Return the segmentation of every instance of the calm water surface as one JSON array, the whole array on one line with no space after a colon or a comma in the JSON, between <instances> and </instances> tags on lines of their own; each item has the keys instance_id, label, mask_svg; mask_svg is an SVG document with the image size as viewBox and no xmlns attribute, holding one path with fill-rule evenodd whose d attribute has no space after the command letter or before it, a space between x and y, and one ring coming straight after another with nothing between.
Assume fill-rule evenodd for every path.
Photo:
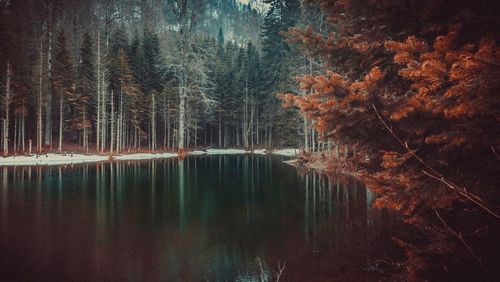
<instances>
[{"instance_id":1,"label":"calm water surface","mask_svg":"<svg viewBox=\"0 0 500 282\"><path fill-rule=\"evenodd\" d=\"M279 265L286 265L282 275L284 281L374 281L384 276L374 265L394 255L395 249L391 239L396 220L387 213L369 207L374 197L361 183L341 181L309 173L300 173L277 157L241 155L237 156L208 156L138 162L122 162L68 166L26 167L0 167L0 280L39 280L189 281L257 281L275 276Z\"/></svg>"}]
</instances>

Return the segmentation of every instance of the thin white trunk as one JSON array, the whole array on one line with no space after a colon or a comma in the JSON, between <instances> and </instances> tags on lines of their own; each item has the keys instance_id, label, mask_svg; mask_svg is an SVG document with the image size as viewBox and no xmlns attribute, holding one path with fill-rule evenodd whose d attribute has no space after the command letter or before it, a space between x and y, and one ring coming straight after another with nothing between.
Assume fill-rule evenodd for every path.
<instances>
[{"instance_id":1,"label":"thin white trunk","mask_svg":"<svg viewBox=\"0 0 500 282\"><path fill-rule=\"evenodd\" d=\"M63 131L63 96L61 92L59 99L59 142L58 151L61 152L62 150Z\"/></svg>"},{"instance_id":2,"label":"thin white trunk","mask_svg":"<svg viewBox=\"0 0 500 282\"><path fill-rule=\"evenodd\" d=\"M315 150L316 148L316 139L314 127L315 126L311 127L311 148L313 152L317 150Z\"/></svg>"},{"instance_id":3,"label":"thin white trunk","mask_svg":"<svg viewBox=\"0 0 500 282\"><path fill-rule=\"evenodd\" d=\"M115 124L114 105L114 94L112 90L111 92L110 101L111 106L110 121L110 132L111 130L110 137L110 154L113 154L114 148L114 138Z\"/></svg>"},{"instance_id":4,"label":"thin white trunk","mask_svg":"<svg viewBox=\"0 0 500 282\"><path fill-rule=\"evenodd\" d=\"M22 108L21 125L21 141L22 151L25 152L25 116L26 114L25 105L23 102Z\"/></svg>"},{"instance_id":5,"label":"thin white trunk","mask_svg":"<svg viewBox=\"0 0 500 282\"><path fill-rule=\"evenodd\" d=\"M87 112L86 105L85 103L83 106L83 146L85 151L88 152L88 137L87 122L87 115L86 110Z\"/></svg>"},{"instance_id":6,"label":"thin white trunk","mask_svg":"<svg viewBox=\"0 0 500 282\"><path fill-rule=\"evenodd\" d=\"M182 85L180 88L180 93L179 114L179 120L178 141L178 149L184 149L185 145L185 129L186 101L186 96L185 89Z\"/></svg>"},{"instance_id":7,"label":"thin white trunk","mask_svg":"<svg viewBox=\"0 0 500 282\"><path fill-rule=\"evenodd\" d=\"M122 141L123 127L122 123L123 115L123 93L121 89L120 91L120 101L118 119L117 123L116 151L117 153L121 151L122 147Z\"/></svg>"},{"instance_id":8,"label":"thin white trunk","mask_svg":"<svg viewBox=\"0 0 500 282\"><path fill-rule=\"evenodd\" d=\"M18 141L18 117L16 114L14 117L14 126L13 147L14 145L13 152L15 153L17 149Z\"/></svg>"},{"instance_id":9,"label":"thin white trunk","mask_svg":"<svg viewBox=\"0 0 500 282\"><path fill-rule=\"evenodd\" d=\"M97 62L97 80L96 78L97 84L97 111L96 132L96 149L98 152L100 145L100 137L101 109L101 90L100 86L101 82L100 76L101 76L100 50L100 35L98 31L97 36L97 58L96 56Z\"/></svg>"},{"instance_id":10,"label":"thin white trunk","mask_svg":"<svg viewBox=\"0 0 500 282\"><path fill-rule=\"evenodd\" d=\"M309 140L308 131L308 122L305 116L303 116L304 135L304 149L305 151L309 151L309 143L308 138Z\"/></svg>"},{"instance_id":11,"label":"thin white trunk","mask_svg":"<svg viewBox=\"0 0 500 282\"><path fill-rule=\"evenodd\" d=\"M221 107L222 107L221 105L219 111L218 128L219 129L218 132L219 148L223 147L222 146L222 111Z\"/></svg>"},{"instance_id":12,"label":"thin white trunk","mask_svg":"<svg viewBox=\"0 0 500 282\"><path fill-rule=\"evenodd\" d=\"M39 88L37 100L37 151L40 153L42 150L43 129L42 118L42 114L43 98L42 94L43 82L43 38L41 38L40 49L40 54L39 52L40 57L39 74Z\"/></svg>"},{"instance_id":13,"label":"thin white trunk","mask_svg":"<svg viewBox=\"0 0 500 282\"><path fill-rule=\"evenodd\" d=\"M101 152L104 152L106 142L107 124L107 118L106 113L107 115L106 98L106 92L104 80L105 80L104 75L102 77L102 81L101 102L101 143L100 141L101 147Z\"/></svg>"},{"instance_id":14,"label":"thin white trunk","mask_svg":"<svg viewBox=\"0 0 500 282\"><path fill-rule=\"evenodd\" d=\"M51 86L52 76L52 31L51 24L48 24L48 40L47 63L48 83L48 90L46 94L47 96L46 102L45 121L45 145L52 146L52 88Z\"/></svg>"},{"instance_id":15,"label":"thin white trunk","mask_svg":"<svg viewBox=\"0 0 500 282\"><path fill-rule=\"evenodd\" d=\"M12 99L11 86L11 81L12 77L10 64L11 63L7 62L6 81L4 100L4 115L5 113L4 121L3 142L3 152L4 156L8 155L9 135L9 120L10 104Z\"/></svg>"},{"instance_id":16,"label":"thin white trunk","mask_svg":"<svg viewBox=\"0 0 500 282\"><path fill-rule=\"evenodd\" d=\"M171 129L171 125L170 118L171 120L170 113L170 103L168 103L167 110L167 146L169 149L173 146L170 144L174 144L171 141L172 138Z\"/></svg>"},{"instance_id":17,"label":"thin white trunk","mask_svg":"<svg viewBox=\"0 0 500 282\"><path fill-rule=\"evenodd\" d=\"M152 96L152 103L151 108L152 106L151 123L151 149L154 151L156 148L156 131L155 108L155 94L153 91Z\"/></svg>"},{"instance_id":18,"label":"thin white trunk","mask_svg":"<svg viewBox=\"0 0 500 282\"><path fill-rule=\"evenodd\" d=\"M163 134L163 146L164 150L166 150L168 146L169 139L168 137L169 133L167 133L169 124L168 111L167 98L165 93L164 96L164 100L163 107L164 105L163 119L164 123Z\"/></svg>"},{"instance_id":19,"label":"thin white trunk","mask_svg":"<svg viewBox=\"0 0 500 282\"><path fill-rule=\"evenodd\" d=\"M260 137L259 130L259 113L258 109L259 104L258 95L256 95L255 107L256 115L256 142L258 146L260 144L260 140L259 135Z\"/></svg>"}]
</instances>

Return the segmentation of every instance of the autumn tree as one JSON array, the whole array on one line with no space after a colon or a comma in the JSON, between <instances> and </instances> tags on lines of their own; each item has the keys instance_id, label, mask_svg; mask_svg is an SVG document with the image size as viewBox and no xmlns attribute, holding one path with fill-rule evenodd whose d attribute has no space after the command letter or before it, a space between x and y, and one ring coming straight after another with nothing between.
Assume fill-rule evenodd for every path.
<instances>
[{"instance_id":1,"label":"autumn tree","mask_svg":"<svg viewBox=\"0 0 500 282\"><path fill-rule=\"evenodd\" d=\"M334 170L343 169L360 176L379 196L375 205L397 210L431 239L428 243L397 241L407 249L409 260L407 265L409 277L423 277L430 269L445 276L451 266L457 273L464 270L456 265L478 265L479 254L488 257L492 252L478 244L468 243L492 240L492 232L479 232L500 218L497 207L498 181L495 176L499 171L498 159L499 103L497 92L499 86L497 32L498 17L487 2L473 4L425 1L416 6L409 1L390 1L365 3L361 1L320 1L329 23L328 32L319 31L311 27L290 29L285 34L288 42L302 48L307 54L323 59L327 64L324 73L297 77L301 90L311 94L299 95L292 93L278 95L287 107L296 107L314 123L323 140L340 140L351 151L345 160L349 165L330 159L328 166ZM468 267L478 277L484 275L479 268ZM470 226L457 218L478 222ZM436 244L447 244L446 250L437 248ZM462 251L467 252L468 256L455 255ZM450 244L458 237L458 244ZM446 265L443 269L435 265ZM448 257L458 257L450 261ZM476 262L468 264L469 259Z\"/></svg>"}]
</instances>

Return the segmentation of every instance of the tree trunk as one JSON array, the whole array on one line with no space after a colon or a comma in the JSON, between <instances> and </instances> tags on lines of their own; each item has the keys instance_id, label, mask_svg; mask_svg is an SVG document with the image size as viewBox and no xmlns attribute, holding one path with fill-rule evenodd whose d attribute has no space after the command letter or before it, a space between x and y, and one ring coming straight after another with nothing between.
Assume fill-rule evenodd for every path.
<instances>
[{"instance_id":1,"label":"tree trunk","mask_svg":"<svg viewBox=\"0 0 500 282\"><path fill-rule=\"evenodd\" d=\"M123 138L123 92L121 88L120 90L120 98L119 115L118 119L117 136L117 142L116 151L117 153L121 151L123 147L122 148Z\"/></svg>"},{"instance_id":2,"label":"tree trunk","mask_svg":"<svg viewBox=\"0 0 500 282\"><path fill-rule=\"evenodd\" d=\"M86 110L87 112L86 104L84 104L83 107L83 145L84 149L88 154L88 138L87 121L87 115Z\"/></svg>"},{"instance_id":3,"label":"tree trunk","mask_svg":"<svg viewBox=\"0 0 500 282\"><path fill-rule=\"evenodd\" d=\"M153 152L156 148L156 131L155 108L155 92L154 92L150 95L152 95L152 103L151 108L152 106L151 123L151 149Z\"/></svg>"},{"instance_id":4,"label":"tree trunk","mask_svg":"<svg viewBox=\"0 0 500 282\"><path fill-rule=\"evenodd\" d=\"M305 151L309 151L309 144L308 137L309 139L308 132L308 122L306 117L304 115L303 117L304 135L304 149Z\"/></svg>"},{"instance_id":5,"label":"tree trunk","mask_svg":"<svg viewBox=\"0 0 500 282\"><path fill-rule=\"evenodd\" d=\"M22 108L21 125L21 143L23 154L25 151L25 119L26 111L24 102L23 101Z\"/></svg>"},{"instance_id":6,"label":"tree trunk","mask_svg":"<svg viewBox=\"0 0 500 282\"><path fill-rule=\"evenodd\" d=\"M101 147L101 152L104 152L106 143L107 123L107 118L106 113L107 115L106 98L106 92L107 92L104 87L105 85L104 81L105 79L103 74L102 78L102 82L101 101L101 143L100 141Z\"/></svg>"},{"instance_id":7,"label":"tree trunk","mask_svg":"<svg viewBox=\"0 0 500 282\"><path fill-rule=\"evenodd\" d=\"M100 48L100 35L98 31L97 33L97 58L96 56L97 64L97 73L96 77L97 85L97 109L96 130L96 151L99 151L100 145L100 135L101 127L100 129L101 121L101 91L100 87L101 82L100 75L101 77Z\"/></svg>"},{"instance_id":8,"label":"tree trunk","mask_svg":"<svg viewBox=\"0 0 500 282\"><path fill-rule=\"evenodd\" d=\"M170 109L169 111L170 104L168 104L167 109L167 148L170 149L171 147L171 131L170 114Z\"/></svg>"},{"instance_id":9,"label":"tree trunk","mask_svg":"<svg viewBox=\"0 0 500 282\"><path fill-rule=\"evenodd\" d=\"M179 120L178 141L178 149L184 149L185 143L185 129L186 101L186 95L184 85L183 83L179 90L180 92L179 114Z\"/></svg>"},{"instance_id":10,"label":"tree trunk","mask_svg":"<svg viewBox=\"0 0 500 282\"><path fill-rule=\"evenodd\" d=\"M39 88L37 100L37 150L40 154L42 150L43 129L42 118L42 112L43 98L42 94L43 80L43 36L41 39L40 47L40 51L39 80Z\"/></svg>"},{"instance_id":11,"label":"tree trunk","mask_svg":"<svg viewBox=\"0 0 500 282\"><path fill-rule=\"evenodd\" d=\"M8 61L7 63L6 82L4 98L4 115L5 113L4 121L3 142L3 152L4 156L8 156L9 134L9 119L10 105L12 97L11 88L11 80L12 76L11 71L10 64Z\"/></svg>"},{"instance_id":12,"label":"tree trunk","mask_svg":"<svg viewBox=\"0 0 500 282\"><path fill-rule=\"evenodd\" d=\"M16 115L14 115L14 125L13 148L13 153L15 154L17 149L18 141L18 116Z\"/></svg>"},{"instance_id":13,"label":"tree trunk","mask_svg":"<svg viewBox=\"0 0 500 282\"><path fill-rule=\"evenodd\" d=\"M60 93L59 102L59 140L58 151L61 152L62 150L63 131L63 97L62 93Z\"/></svg>"},{"instance_id":14,"label":"tree trunk","mask_svg":"<svg viewBox=\"0 0 500 282\"><path fill-rule=\"evenodd\" d=\"M168 125L168 112L167 99L166 92L163 97L164 99L163 104L164 108L163 115L163 149L167 151L168 137L167 129Z\"/></svg>"},{"instance_id":15,"label":"tree trunk","mask_svg":"<svg viewBox=\"0 0 500 282\"><path fill-rule=\"evenodd\" d=\"M218 134L219 140L219 148L222 148L222 110L220 107L219 111L219 115L218 124L219 130Z\"/></svg>"},{"instance_id":16,"label":"tree trunk","mask_svg":"<svg viewBox=\"0 0 500 282\"><path fill-rule=\"evenodd\" d=\"M114 95L113 91L111 91L110 102L111 106L110 121L110 154L113 154L114 148L114 138L115 124L114 105Z\"/></svg>"},{"instance_id":17,"label":"tree trunk","mask_svg":"<svg viewBox=\"0 0 500 282\"><path fill-rule=\"evenodd\" d=\"M45 103L46 108L45 115L45 145L52 146L52 89L51 85L52 81L52 22L50 19L47 24L48 32L48 47L47 56L48 86L48 90L46 94L46 99ZM51 10L49 6L49 16L50 18Z\"/></svg>"}]
</instances>

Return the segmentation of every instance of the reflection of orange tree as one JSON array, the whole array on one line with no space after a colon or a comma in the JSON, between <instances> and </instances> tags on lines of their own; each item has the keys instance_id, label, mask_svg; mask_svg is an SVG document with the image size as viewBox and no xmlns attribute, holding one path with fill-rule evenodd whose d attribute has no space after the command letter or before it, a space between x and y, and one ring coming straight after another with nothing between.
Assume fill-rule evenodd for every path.
<instances>
[{"instance_id":1,"label":"reflection of orange tree","mask_svg":"<svg viewBox=\"0 0 500 282\"><path fill-rule=\"evenodd\" d=\"M313 93L300 96L288 93L278 94L285 107L298 107L305 116L312 121L323 138L342 142L351 148L356 148L356 155L348 160L368 185L380 195L375 206L396 209L406 216L407 222L424 230L428 236L441 240L433 240L416 248L400 241L409 251L408 269L410 276L416 277L426 268L443 273L460 265L466 265L465 261L483 255L483 267L494 252L476 242L492 238L486 227L498 224L498 212L493 207L498 198L498 181L496 175L500 170L498 151L500 144L500 78L500 48L496 45L498 20L497 11L486 1L479 1L473 5L431 1L420 1L418 7L411 1L393 1L369 2L347 1L321 1L321 6L330 24L330 34L314 32L313 27L293 28L284 33L289 43L293 43L310 54L325 60L325 74L297 77L301 89ZM452 253L466 251L472 256L457 256L456 262L451 259ZM442 266L432 267L428 263L437 259ZM477 224L465 224L469 220L474 220ZM471 269L476 263L462 269ZM326 163L331 160L326 153ZM315 156L309 158L322 159Z\"/></svg>"}]
</instances>

